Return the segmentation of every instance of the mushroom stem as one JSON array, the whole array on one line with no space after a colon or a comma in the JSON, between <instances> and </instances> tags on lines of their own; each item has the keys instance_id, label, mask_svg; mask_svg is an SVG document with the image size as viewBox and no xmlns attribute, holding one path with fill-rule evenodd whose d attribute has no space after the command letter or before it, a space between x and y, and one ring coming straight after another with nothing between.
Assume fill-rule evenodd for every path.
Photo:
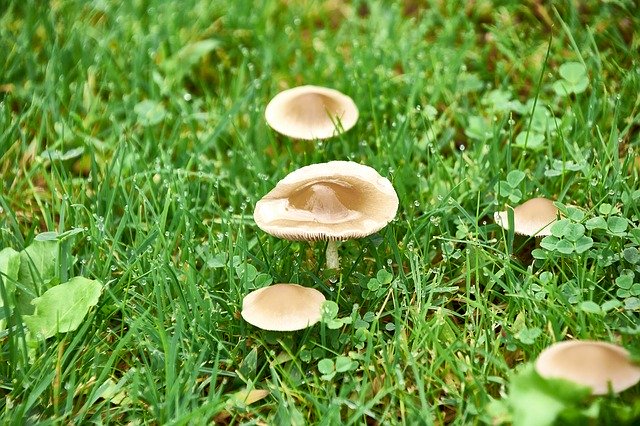
<instances>
[{"instance_id":1,"label":"mushroom stem","mask_svg":"<svg viewBox=\"0 0 640 426\"><path fill-rule=\"evenodd\" d=\"M326 252L326 264L328 269L339 269L338 241L333 240L329 240L327 245Z\"/></svg>"}]
</instances>

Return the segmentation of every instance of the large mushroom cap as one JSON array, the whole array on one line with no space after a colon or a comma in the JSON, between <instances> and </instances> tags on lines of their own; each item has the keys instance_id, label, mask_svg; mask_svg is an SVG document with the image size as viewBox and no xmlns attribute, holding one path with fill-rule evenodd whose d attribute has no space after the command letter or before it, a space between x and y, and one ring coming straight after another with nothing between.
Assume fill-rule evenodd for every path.
<instances>
[{"instance_id":1,"label":"large mushroom cap","mask_svg":"<svg viewBox=\"0 0 640 426\"><path fill-rule=\"evenodd\" d=\"M256 204L254 215L255 222L264 231L277 237L292 240L338 240L363 237L378 231L394 218L398 207L398 196L389 180L379 175L373 168L353 162L343 161L332 161L303 167L289 174Z\"/></svg>"},{"instance_id":2,"label":"large mushroom cap","mask_svg":"<svg viewBox=\"0 0 640 426\"><path fill-rule=\"evenodd\" d=\"M529 236L544 236L551 235L550 227L557 218L558 210L553 203L553 201L545 198L533 198L514 208L514 233ZM495 212L494 220L505 229L508 229L508 211Z\"/></svg>"},{"instance_id":3,"label":"large mushroom cap","mask_svg":"<svg viewBox=\"0 0 640 426\"><path fill-rule=\"evenodd\" d=\"M321 311L322 303L326 300L323 294L316 290L295 284L276 284L250 292L243 300L241 316L249 323L264 330L281 331L293 331L306 328L318 322L321 318Z\"/></svg>"},{"instance_id":4,"label":"large mushroom cap","mask_svg":"<svg viewBox=\"0 0 640 426\"><path fill-rule=\"evenodd\" d=\"M313 140L330 138L350 129L356 124L358 117L358 110L352 99L336 90L317 86L306 85L297 87L278 93L269 103L266 108L265 117L268 125L278 132L295 139Z\"/></svg>"},{"instance_id":5,"label":"large mushroom cap","mask_svg":"<svg viewBox=\"0 0 640 426\"><path fill-rule=\"evenodd\" d=\"M614 392L620 392L636 384L640 379L640 367L631 362L628 351L621 347L610 343L591 341L581 341L577 340L556 343L543 351L536 361L535 368L540 375L547 378L559 378L568 380L591 388L594 395L608 394L609 382Z\"/></svg>"}]
</instances>

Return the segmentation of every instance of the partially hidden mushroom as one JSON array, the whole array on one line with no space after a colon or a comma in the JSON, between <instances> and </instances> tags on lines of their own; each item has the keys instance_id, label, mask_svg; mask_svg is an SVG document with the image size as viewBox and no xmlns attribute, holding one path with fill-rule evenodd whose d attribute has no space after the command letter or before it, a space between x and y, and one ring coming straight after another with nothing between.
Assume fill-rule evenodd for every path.
<instances>
[{"instance_id":1,"label":"partially hidden mushroom","mask_svg":"<svg viewBox=\"0 0 640 426\"><path fill-rule=\"evenodd\" d=\"M265 117L269 126L279 133L295 139L309 140L330 138L350 129L356 124L359 115L357 107L351 98L336 90L319 86L305 85L286 90L279 93L270 101L265 110Z\"/></svg>"},{"instance_id":2,"label":"partially hidden mushroom","mask_svg":"<svg viewBox=\"0 0 640 426\"><path fill-rule=\"evenodd\" d=\"M281 283L258 289L253 291L244 297L241 314L245 321L261 329L275 331L293 331L303 329L311 326L320 321L322 304L326 300L323 294L317 290L295 284Z\"/></svg>"},{"instance_id":3,"label":"partially hidden mushroom","mask_svg":"<svg viewBox=\"0 0 640 426\"><path fill-rule=\"evenodd\" d=\"M551 235L551 225L557 220L558 210L553 201L545 198L533 198L516 207L513 209L514 233L527 236L534 236L538 237ZM494 214L494 218L495 222L505 229L509 230L508 215L508 211L501 211Z\"/></svg>"},{"instance_id":4,"label":"partially hidden mushroom","mask_svg":"<svg viewBox=\"0 0 640 426\"><path fill-rule=\"evenodd\" d=\"M303 167L291 173L284 178L255 205L254 220L261 229L274 236L290 240L328 241L326 256L328 269L339 269L337 241L368 236L383 228L395 217L398 207L398 197L391 183L371 167L348 161L332 161L327 163L319 163Z\"/></svg>"},{"instance_id":5,"label":"partially hidden mushroom","mask_svg":"<svg viewBox=\"0 0 640 426\"><path fill-rule=\"evenodd\" d=\"M632 362L628 351L620 346L605 342L582 340L560 342L552 345L540 354L535 364L535 369L542 377L564 379L591 388L594 395L608 394L610 385L613 392L620 392L634 385L640 381L640 367Z\"/></svg>"}]
</instances>

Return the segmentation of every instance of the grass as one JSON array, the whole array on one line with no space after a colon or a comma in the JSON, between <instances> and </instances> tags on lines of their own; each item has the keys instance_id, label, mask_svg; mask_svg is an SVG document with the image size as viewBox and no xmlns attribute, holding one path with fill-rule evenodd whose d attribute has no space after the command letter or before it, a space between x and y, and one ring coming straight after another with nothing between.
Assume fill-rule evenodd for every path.
<instances>
[{"instance_id":1,"label":"grass","mask_svg":"<svg viewBox=\"0 0 640 426\"><path fill-rule=\"evenodd\" d=\"M287 424L395 424L492 422L491 401L506 396L510 376L552 342L573 338L612 341L639 352L638 298L618 296L615 279L627 270L640 281L640 270L631 255L640 244L628 231L637 230L640 216L639 151L640 97L638 7L631 1L563 3L556 9L541 2L397 2L281 2L135 1L129 2L56 0L51 2L5 1L0 12L0 201L0 248L25 249L39 232L83 230L61 245L57 277L85 276L105 284L100 301L76 331L57 335L28 350L20 320L0 334L0 406L2 423L108 423L203 424L213 422ZM397 218L375 236L341 244L342 274L335 284L325 278L323 245L278 240L257 229L252 219L254 203L288 173L303 165L337 159L367 164L391 180L401 201ZM524 171L521 200L544 196L584 208L585 218L617 216L628 220L625 234L589 229L594 245L583 254L563 255L548 249L536 260L530 254L541 242L510 235L493 223L493 213L515 203L495 188L513 170ZM263 120L264 106L279 90L301 84L325 85L349 93L361 110L357 127L329 142L297 142L275 134ZM323 324L295 333L262 332L245 323L239 315L243 295L260 284L270 281L312 285L338 304L340 318L351 317L351 323L333 331ZM562 63L577 62L587 69L588 87L579 93L559 94L554 90ZM639 414L638 386L622 395L602 399L601 421L614 419L608 406ZM317 364L347 356L353 363L331 378L323 378ZM545 136L539 148L517 146L515 137L528 129ZM269 396L247 406L237 391L267 388ZM366 285L380 270L393 273L393 281L372 292ZM612 300L620 302L605 312L586 309ZM619 210L605 215L607 204Z\"/></svg>"}]
</instances>

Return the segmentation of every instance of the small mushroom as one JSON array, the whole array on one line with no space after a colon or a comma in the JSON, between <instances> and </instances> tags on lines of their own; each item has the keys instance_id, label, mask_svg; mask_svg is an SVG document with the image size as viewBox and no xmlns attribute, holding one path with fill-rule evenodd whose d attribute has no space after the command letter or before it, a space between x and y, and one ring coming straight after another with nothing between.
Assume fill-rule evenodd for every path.
<instances>
[{"instance_id":1,"label":"small mushroom","mask_svg":"<svg viewBox=\"0 0 640 426\"><path fill-rule=\"evenodd\" d=\"M356 124L358 117L358 109L351 98L334 89L309 85L296 87L279 93L266 106L265 117L269 126L281 134L297 139L309 140L330 138L350 129Z\"/></svg>"},{"instance_id":2,"label":"small mushroom","mask_svg":"<svg viewBox=\"0 0 640 426\"><path fill-rule=\"evenodd\" d=\"M559 378L568 380L591 388L594 395L602 395L609 393L609 383L613 392L620 392L634 385L640 381L640 367L631 362L629 352L620 346L604 342L575 340L560 342L552 345L542 352L535 363L535 370L544 378Z\"/></svg>"},{"instance_id":3,"label":"small mushroom","mask_svg":"<svg viewBox=\"0 0 640 426\"><path fill-rule=\"evenodd\" d=\"M513 209L514 225L514 232L521 235L538 237L551 235L550 227L557 218L558 210L553 203L553 201L545 198L533 198L516 207ZM494 213L494 221L508 231L508 211L502 211Z\"/></svg>"},{"instance_id":4,"label":"small mushroom","mask_svg":"<svg viewBox=\"0 0 640 426\"><path fill-rule=\"evenodd\" d=\"M277 237L292 240L327 240L327 268L337 269L339 264L336 241L367 236L381 229L395 217L398 206L398 197L390 181L380 175L371 167L348 161L332 161L327 163L319 163L303 167L289 174L257 203L254 212L254 219L257 225L266 232Z\"/></svg>"},{"instance_id":5,"label":"small mushroom","mask_svg":"<svg viewBox=\"0 0 640 426\"><path fill-rule=\"evenodd\" d=\"M244 297L241 315L249 323L261 329L275 331L293 331L302 329L312 326L321 319L321 308L325 298L323 294L317 290L294 284L276 284L253 291Z\"/></svg>"}]
</instances>

